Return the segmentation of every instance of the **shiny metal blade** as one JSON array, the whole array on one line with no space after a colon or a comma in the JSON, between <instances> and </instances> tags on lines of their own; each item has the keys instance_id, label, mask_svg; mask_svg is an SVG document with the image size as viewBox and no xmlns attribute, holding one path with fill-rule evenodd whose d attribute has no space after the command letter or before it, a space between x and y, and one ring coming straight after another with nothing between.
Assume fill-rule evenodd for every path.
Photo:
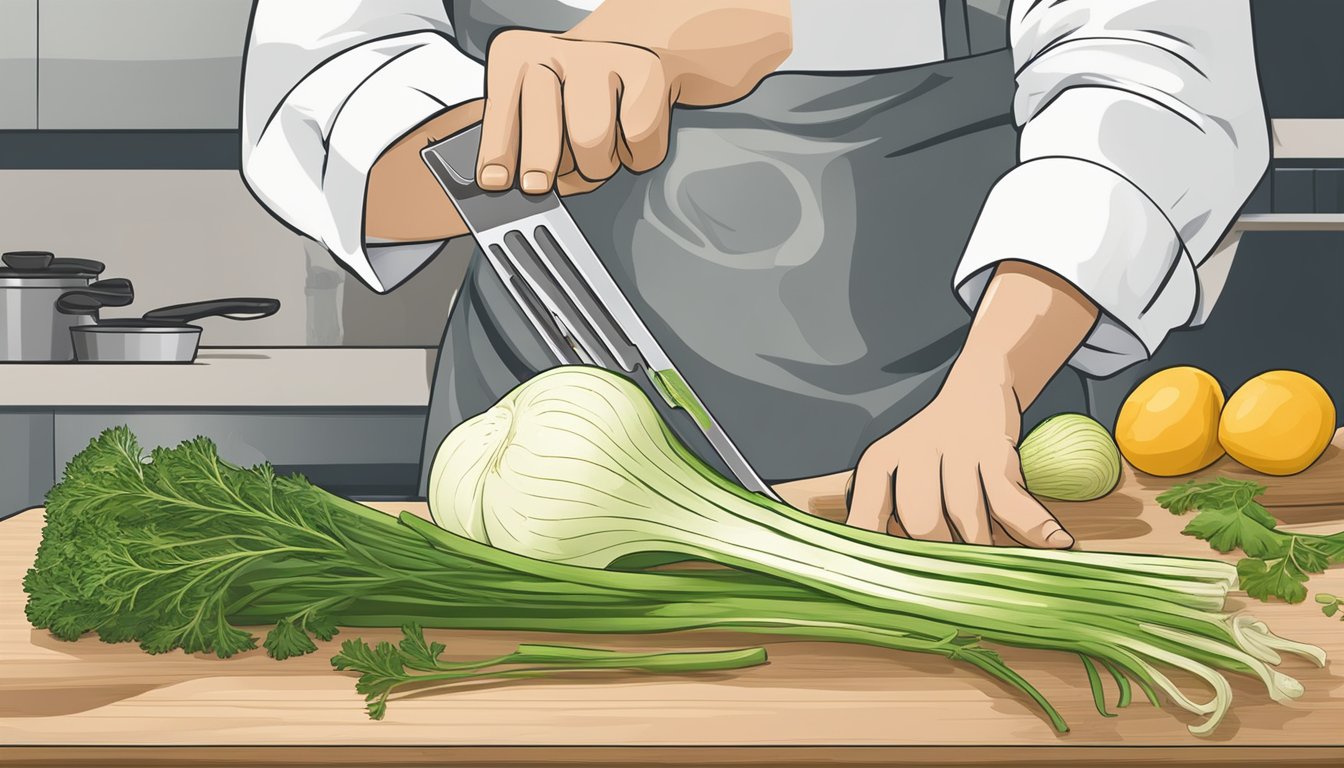
<instances>
[{"instance_id":1,"label":"shiny metal blade","mask_svg":"<svg viewBox=\"0 0 1344 768\"><path fill-rule=\"evenodd\" d=\"M743 487L779 501L779 497L758 475L675 366L642 321L555 193L528 196L516 189L503 192L485 192L474 184L474 171L479 142L479 127L474 127L422 150L424 159L521 308L561 363L582 362L632 374L642 370L669 406L687 411L722 461Z\"/></svg>"}]
</instances>

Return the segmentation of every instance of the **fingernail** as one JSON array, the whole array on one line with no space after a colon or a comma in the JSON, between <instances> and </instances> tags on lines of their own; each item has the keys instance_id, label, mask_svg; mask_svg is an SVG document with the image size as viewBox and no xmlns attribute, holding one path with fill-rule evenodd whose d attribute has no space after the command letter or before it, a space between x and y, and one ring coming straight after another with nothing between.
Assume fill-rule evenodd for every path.
<instances>
[{"instance_id":1,"label":"fingernail","mask_svg":"<svg viewBox=\"0 0 1344 768\"><path fill-rule=\"evenodd\" d=\"M495 164L490 164L482 168L479 179L479 184L483 186L494 187L500 187L505 186L508 182L509 175L507 169L501 165Z\"/></svg>"},{"instance_id":2,"label":"fingernail","mask_svg":"<svg viewBox=\"0 0 1344 768\"><path fill-rule=\"evenodd\" d=\"M1054 531L1047 536L1046 542L1050 547L1060 549L1066 549L1071 547L1075 542L1074 538L1062 528Z\"/></svg>"},{"instance_id":3,"label":"fingernail","mask_svg":"<svg viewBox=\"0 0 1344 768\"><path fill-rule=\"evenodd\" d=\"M534 170L526 172L522 177L521 187L524 192L531 194L537 194L544 193L549 188L549 179L546 173Z\"/></svg>"}]
</instances>

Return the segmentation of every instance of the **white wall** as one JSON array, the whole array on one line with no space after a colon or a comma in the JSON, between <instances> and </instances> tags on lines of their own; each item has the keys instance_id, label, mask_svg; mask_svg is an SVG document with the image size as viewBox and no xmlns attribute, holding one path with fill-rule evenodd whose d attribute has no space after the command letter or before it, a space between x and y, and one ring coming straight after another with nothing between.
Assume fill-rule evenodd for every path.
<instances>
[{"instance_id":1,"label":"white wall","mask_svg":"<svg viewBox=\"0 0 1344 768\"><path fill-rule=\"evenodd\" d=\"M323 248L276 222L249 194L236 171L45 170L29 171L0 170L0 250L49 250L60 256L98 259L109 265L103 277L127 277L134 283L137 296L133 306L105 311L107 317L137 315L157 306L227 296L270 296L282 301L282 310L274 317L256 321L204 320L203 344L214 346L318 345L436 346L471 247L467 241L457 243L403 287L383 297L370 291L338 267Z\"/></svg>"}]
</instances>

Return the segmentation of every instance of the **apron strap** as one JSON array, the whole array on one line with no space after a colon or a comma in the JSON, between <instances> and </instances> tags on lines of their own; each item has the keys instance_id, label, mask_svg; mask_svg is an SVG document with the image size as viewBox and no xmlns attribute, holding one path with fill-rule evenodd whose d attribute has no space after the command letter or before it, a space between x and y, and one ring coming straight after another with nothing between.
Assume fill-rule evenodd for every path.
<instances>
[{"instance_id":1,"label":"apron strap","mask_svg":"<svg viewBox=\"0 0 1344 768\"><path fill-rule=\"evenodd\" d=\"M977 55L1002 50L1009 47L1008 36L1009 16L1012 0L943 0L945 7L945 38L954 34L954 26L949 20L949 6L956 6L961 18L961 33L964 38L960 44L967 51L966 55ZM948 42L947 59L956 58L952 44Z\"/></svg>"},{"instance_id":2,"label":"apron strap","mask_svg":"<svg viewBox=\"0 0 1344 768\"><path fill-rule=\"evenodd\" d=\"M945 59L954 59L963 58L971 54L970 40L968 26L966 0L940 0L942 6L944 50Z\"/></svg>"}]
</instances>

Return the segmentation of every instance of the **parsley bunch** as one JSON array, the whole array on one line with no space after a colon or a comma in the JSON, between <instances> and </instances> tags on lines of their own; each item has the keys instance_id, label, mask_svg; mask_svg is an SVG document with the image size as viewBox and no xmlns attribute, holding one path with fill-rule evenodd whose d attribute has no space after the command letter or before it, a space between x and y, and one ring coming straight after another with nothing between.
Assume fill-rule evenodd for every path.
<instances>
[{"instance_id":1,"label":"parsley bunch","mask_svg":"<svg viewBox=\"0 0 1344 768\"><path fill-rule=\"evenodd\" d=\"M48 493L45 525L34 565L23 578L30 624L71 642L92 632L105 642L136 642L150 654L177 650L228 657L260 646L276 660L312 653L342 627L413 627L411 639L398 646L347 641L336 658L338 668L361 672L360 692L369 695L370 715L381 716L391 689L435 676L439 683L482 663L440 661L441 644L427 644L417 627L589 633L647 633L702 629L736 630L935 654L974 666L1025 692L1064 730L1063 720L1038 691L973 636L909 632L886 613L750 573L729 570L670 573L613 572L538 561L457 536L406 512L394 517L322 490L299 475L278 476L267 464L245 469L221 460L213 443L204 437L146 452L126 427L106 430L70 461L61 482ZM474 677L604 668L670 672L737 668L764 660L762 648L692 653L624 654L590 649L524 645L512 656L471 672Z\"/></svg>"},{"instance_id":2,"label":"parsley bunch","mask_svg":"<svg viewBox=\"0 0 1344 768\"><path fill-rule=\"evenodd\" d=\"M456 534L407 513L393 517L320 489L299 476L277 476L268 465L246 469L227 463L205 437L146 453L125 427L107 430L75 457L48 496L46 523L34 565L24 578L29 622L69 641L93 632L107 642L135 642L153 654L179 649L225 657L260 646L277 660L313 652L340 627L412 627L403 644L346 642L337 657L337 667L360 673L358 688L374 718L383 714L388 696L399 686L604 669L670 672L736 668L763 660L760 649L650 655L528 644L502 657L477 661L445 661L441 644L427 642L415 627L582 633L648 633L708 629L851 643L930 654L975 667L1032 699L1060 732L1068 725L1045 697L981 641L987 637L1012 645L1081 655L1095 704L1105 714L1098 662L1114 677L1121 704L1128 702L1131 681L1156 702L1159 692L1183 709L1206 717L1191 732L1211 731L1231 707L1231 689L1225 673L1255 674L1276 701L1301 696L1301 683L1275 668L1289 652L1323 665L1322 650L1278 636L1251 616L1223 614L1224 597L1235 573L1227 564L1192 559L1094 553L1007 552L966 545L941 545L961 558L957 623L925 616L926 595L878 602L853 599L845 590L827 592L764 573L730 569L663 572L600 570L518 555ZM887 559L861 562L858 570L891 580L929 576L924 560L898 557L875 535L869 555ZM1214 691L1208 702L1194 700L1168 671L1193 673Z\"/></svg>"},{"instance_id":3,"label":"parsley bunch","mask_svg":"<svg viewBox=\"0 0 1344 768\"><path fill-rule=\"evenodd\" d=\"M1287 532L1277 529L1278 521L1255 499L1267 489L1256 482L1221 477L1209 482L1191 481L1174 487L1156 497L1159 505L1176 515L1198 510L1198 514L1183 528L1183 533L1206 541L1216 550L1224 553L1239 549L1248 556L1237 563L1239 582L1249 596L1265 601L1275 597L1290 603L1301 603L1306 597L1306 585L1311 575L1322 573L1327 567L1344 563L1344 531L1329 536Z\"/></svg>"}]
</instances>

